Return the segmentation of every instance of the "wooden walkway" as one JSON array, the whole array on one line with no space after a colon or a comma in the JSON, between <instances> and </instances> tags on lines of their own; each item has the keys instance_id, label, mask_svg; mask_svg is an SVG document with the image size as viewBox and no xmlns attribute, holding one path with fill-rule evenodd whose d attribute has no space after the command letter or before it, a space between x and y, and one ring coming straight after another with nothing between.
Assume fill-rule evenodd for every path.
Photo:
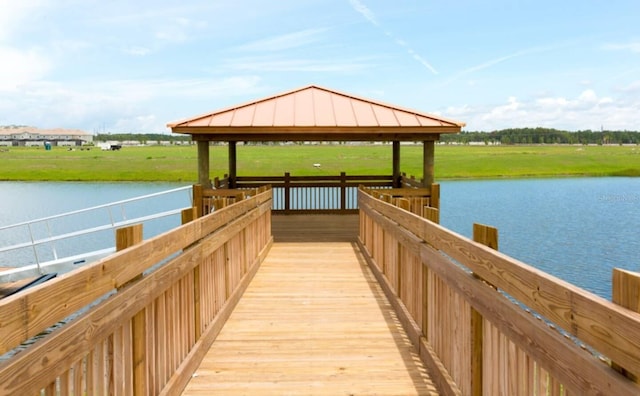
<instances>
[{"instance_id":1,"label":"wooden walkway","mask_svg":"<svg viewBox=\"0 0 640 396\"><path fill-rule=\"evenodd\" d=\"M384 294L366 265L355 244L347 242L297 243L280 242L275 244L231 316L184 391L184 395L364 395L431 395L437 392Z\"/></svg>"}]
</instances>

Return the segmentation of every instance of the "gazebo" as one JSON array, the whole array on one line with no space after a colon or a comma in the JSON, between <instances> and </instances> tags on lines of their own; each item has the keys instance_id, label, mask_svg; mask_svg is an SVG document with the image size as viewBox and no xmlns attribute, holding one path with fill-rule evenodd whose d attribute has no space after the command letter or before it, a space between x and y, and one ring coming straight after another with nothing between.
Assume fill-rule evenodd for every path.
<instances>
[{"instance_id":1,"label":"gazebo","mask_svg":"<svg viewBox=\"0 0 640 396\"><path fill-rule=\"evenodd\" d=\"M209 148L211 142L228 142L228 176L225 187L239 188L236 159L236 142L284 142L288 141L319 142L392 142L392 175L388 176L387 187L400 188L403 184L400 166L400 142L423 142L423 172L422 187L430 188L434 180L434 145L442 133L459 133L464 123L429 114L401 108L314 85L311 85L272 96L168 124L173 133L190 134L198 146L198 183L207 189L211 187ZM274 178L270 177L264 182L274 182Z\"/></svg>"}]
</instances>

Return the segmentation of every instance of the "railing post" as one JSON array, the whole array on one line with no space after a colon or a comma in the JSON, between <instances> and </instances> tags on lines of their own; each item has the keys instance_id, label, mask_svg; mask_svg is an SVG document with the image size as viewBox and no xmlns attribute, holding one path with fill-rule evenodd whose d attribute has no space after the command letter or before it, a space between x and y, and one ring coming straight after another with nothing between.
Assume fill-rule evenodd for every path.
<instances>
[{"instance_id":1,"label":"railing post","mask_svg":"<svg viewBox=\"0 0 640 396\"><path fill-rule=\"evenodd\" d=\"M147 348L147 335L146 308L144 308L133 316L131 325L132 327L132 348L131 348L133 368L133 391L135 395L143 395L147 393L147 358L146 354ZM127 227L121 228L116 230L116 250L119 251L143 242L143 227L141 223ZM128 282L130 282L141 279L143 274L140 274Z\"/></svg>"},{"instance_id":2,"label":"railing post","mask_svg":"<svg viewBox=\"0 0 640 396\"><path fill-rule=\"evenodd\" d=\"M430 204L433 208L440 209L440 185L436 183L430 185Z\"/></svg>"},{"instance_id":3,"label":"railing post","mask_svg":"<svg viewBox=\"0 0 640 396\"><path fill-rule=\"evenodd\" d=\"M346 190L347 186L346 181L346 172L341 172L340 175L340 210L343 210L342 211L346 210Z\"/></svg>"},{"instance_id":4,"label":"railing post","mask_svg":"<svg viewBox=\"0 0 640 396\"><path fill-rule=\"evenodd\" d=\"M196 213L197 217L202 217L203 215L203 186L199 184L195 184L194 186L193 184L193 201L192 206L196 208Z\"/></svg>"},{"instance_id":5,"label":"railing post","mask_svg":"<svg viewBox=\"0 0 640 396\"><path fill-rule=\"evenodd\" d=\"M471 385L472 395L482 395L483 381L483 316L473 308L471 308ZM498 232L497 228L492 227L480 224L473 224L473 240L489 247L498 251ZM474 274L474 277L481 278Z\"/></svg>"},{"instance_id":6,"label":"railing post","mask_svg":"<svg viewBox=\"0 0 640 396\"><path fill-rule=\"evenodd\" d=\"M185 224L190 222L198 218L197 208L195 207L191 207L193 208L188 208L181 211L181 224Z\"/></svg>"},{"instance_id":7,"label":"railing post","mask_svg":"<svg viewBox=\"0 0 640 396\"><path fill-rule=\"evenodd\" d=\"M290 207L290 174L289 172L285 172L284 177L284 213L289 213Z\"/></svg>"},{"instance_id":8,"label":"railing post","mask_svg":"<svg viewBox=\"0 0 640 396\"><path fill-rule=\"evenodd\" d=\"M632 272L617 268L614 268L612 278L612 301L616 304L635 312L640 312L640 273ZM614 362L612 362L612 367L626 377L635 382L638 383L638 373L632 373L628 371Z\"/></svg>"}]
</instances>

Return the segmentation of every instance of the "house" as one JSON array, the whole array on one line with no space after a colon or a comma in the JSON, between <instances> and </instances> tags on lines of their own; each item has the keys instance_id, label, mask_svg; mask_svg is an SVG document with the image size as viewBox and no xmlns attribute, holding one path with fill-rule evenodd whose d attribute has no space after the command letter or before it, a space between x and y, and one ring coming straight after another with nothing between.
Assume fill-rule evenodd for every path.
<instances>
[{"instance_id":1,"label":"house","mask_svg":"<svg viewBox=\"0 0 640 396\"><path fill-rule=\"evenodd\" d=\"M0 127L0 145L5 146L40 146L44 147L45 142L49 142L54 146L82 146L93 142L93 135L80 130L68 129L40 129L35 127L23 126L8 126Z\"/></svg>"}]
</instances>

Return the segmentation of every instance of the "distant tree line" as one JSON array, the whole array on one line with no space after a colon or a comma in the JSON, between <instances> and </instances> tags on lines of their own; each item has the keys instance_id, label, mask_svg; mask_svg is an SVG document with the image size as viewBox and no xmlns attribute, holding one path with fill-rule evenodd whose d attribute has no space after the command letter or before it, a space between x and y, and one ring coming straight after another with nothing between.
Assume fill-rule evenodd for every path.
<instances>
[{"instance_id":1,"label":"distant tree line","mask_svg":"<svg viewBox=\"0 0 640 396\"><path fill-rule=\"evenodd\" d=\"M141 143L144 143L148 141L159 141L182 142L187 142L191 140L191 136L189 135L166 134L154 133L108 133L110 134L101 133L94 136L94 141L137 141Z\"/></svg>"},{"instance_id":2,"label":"distant tree line","mask_svg":"<svg viewBox=\"0 0 640 396\"><path fill-rule=\"evenodd\" d=\"M640 144L640 132L634 131L597 131L587 130L574 132L549 128L509 128L490 132L466 131L454 135L450 134L445 134L441 135L441 141L447 143L452 143L467 144L471 142L483 142L487 144L494 144L498 143L507 145L512 144Z\"/></svg>"},{"instance_id":3,"label":"distant tree line","mask_svg":"<svg viewBox=\"0 0 640 396\"><path fill-rule=\"evenodd\" d=\"M467 144L474 142L493 144L497 143L506 145L517 144L640 144L640 132L634 131L594 131L590 130L576 131L559 130L551 128L510 128L490 132L476 131L464 131L458 134L442 134L440 140L445 143ZM109 134L97 134L93 141L137 141L144 143L153 141L187 142L191 140L191 135L148 133L143 134L133 133L111 133Z\"/></svg>"}]
</instances>

